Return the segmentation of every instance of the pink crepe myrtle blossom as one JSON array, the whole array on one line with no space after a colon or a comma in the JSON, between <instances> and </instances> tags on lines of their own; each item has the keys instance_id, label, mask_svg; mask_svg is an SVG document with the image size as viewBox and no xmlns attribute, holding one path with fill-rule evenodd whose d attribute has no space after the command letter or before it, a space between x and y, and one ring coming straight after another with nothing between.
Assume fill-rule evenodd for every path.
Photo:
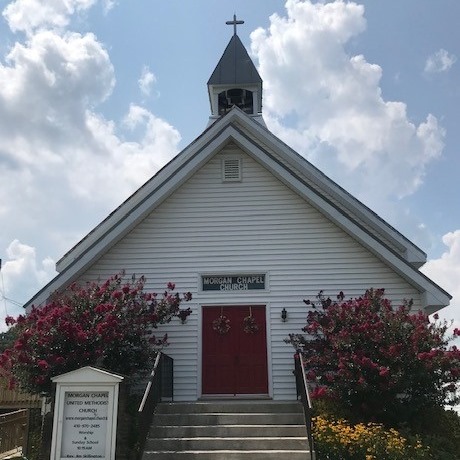
<instances>
[{"instance_id":1,"label":"pink crepe myrtle blossom","mask_svg":"<svg viewBox=\"0 0 460 460\"><path fill-rule=\"evenodd\" d=\"M412 302L408 301L395 308L384 295L384 289L369 289L362 296L347 300L341 291L335 301L320 291L316 301L305 300L307 323L302 329L303 334L292 333L286 341L301 351L308 379L313 386L321 385L327 388L327 397L339 401L344 410L362 420L380 419L383 423L401 422L396 417L404 417L430 406L442 407L460 402L459 394L460 372L460 350L454 345L448 345L451 338L448 333L451 324L445 321L430 322L424 311L412 312ZM452 336L460 336L460 328L454 328ZM362 409L362 401L366 401L366 411Z\"/></svg>"},{"instance_id":2,"label":"pink crepe myrtle blossom","mask_svg":"<svg viewBox=\"0 0 460 460\"><path fill-rule=\"evenodd\" d=\"M152 339L151 330L179 315L181 303L190 301L192 297L190 293L180 295L172 290L176 287L170 282L162 296L155 293L145 292L145 277L126 281L122 272L100 283L92 281L82 285L73 282L64 292L55 294L49 303L40 308L34 308L26 315L20 316L16 319L8 317L7 322L13 328L16 339L13 345L0 354L0 374L9 379L24 390L35 393L49 392L51 388L51 377L88 365L97 365L128 376L151 365L156 349L167 345L167 335L162 335Z\"/></svg>"}]
</instances>

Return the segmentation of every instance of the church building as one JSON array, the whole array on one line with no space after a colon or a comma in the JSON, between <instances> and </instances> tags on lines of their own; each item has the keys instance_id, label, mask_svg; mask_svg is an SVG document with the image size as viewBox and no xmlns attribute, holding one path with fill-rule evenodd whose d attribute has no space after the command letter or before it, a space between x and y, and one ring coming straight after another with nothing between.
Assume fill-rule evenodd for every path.
<instances>
[{"instance_id":1,"label":"church building","mask_svg":"<svg viewBox=\"0 0 460 460\"><path fill-rule=\"evenodd\" d=\"M146 291L162 292L169 281L175 283L178 292L192 292L191 313L183 325L178 317L160 327L159 332L168 334L170 345L163 351L174 359L174 401L189 401L218 396L237 398L257 397L284 400L297 399L293 371L293 348L284 342L289 333L299 333L306 322L307 308L302 299L315 297L320 290L331 297L342 290L347 298L360 296L369 288L385 288L386 295L397 305L407 299L414 299L413 308L432 313L448 305L451 296L418 270L427 260L424 252L268 130L262 117L263 81L236 32L237 20L233 19L234 32L208 83L210 118L206 129L191 143L60 259L57 264L58 275L29 301L26 307L43 304L52 292L65 289L70 283L105 279L125 269L126 277L146 275Z\"/></svg>"}]
</instances>

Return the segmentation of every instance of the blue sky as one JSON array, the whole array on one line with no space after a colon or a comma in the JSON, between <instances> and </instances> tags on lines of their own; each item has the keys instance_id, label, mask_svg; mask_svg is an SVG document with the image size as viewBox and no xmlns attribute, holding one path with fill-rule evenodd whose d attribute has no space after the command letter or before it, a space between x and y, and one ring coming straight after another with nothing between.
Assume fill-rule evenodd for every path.
<instances>
[{"instance_id":1,"label":"blue sky","mask_svg":"<svg viewBox=\"0 0 460 460\"><path fill-rule=\"evenodd\" d=\"M231 36L232 28L224 24L235 14L246 22L237 30L264 79L264 118L272 131L427 252L429 261L423 270L455 297L442 316L460 323L460 157L457 150L460 143L460 33L457 22L460 12L459 0L429 1L425 0L342 2L253 0L249 1L181 0L156 1L148 0L0 0L0 197L0 257L3 261L0 279L0 317L21 312L20 305L54 276L54 263L120 203L206 128L209 112L206 83Z\"/></svg>"}]
</instances>

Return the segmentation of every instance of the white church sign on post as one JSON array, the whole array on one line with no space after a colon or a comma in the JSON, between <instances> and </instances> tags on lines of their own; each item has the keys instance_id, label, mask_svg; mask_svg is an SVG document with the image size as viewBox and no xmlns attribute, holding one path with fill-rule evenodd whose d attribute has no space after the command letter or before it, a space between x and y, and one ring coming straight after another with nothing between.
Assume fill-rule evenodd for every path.
<instances>
[{"instance_id":1,"label":"white church sign on post","mask_svg":"<svg viewBox=\"0 0 460 460\"><path fill-rule=\"evenodd\" d=\"M51 460L74 459L100 459L115 460L116 436L119 384L123 381L123 377L94 367L88 366L53 378L52 381L56 383L56 391L51 452Z\"/></svg>"}]
</instances>

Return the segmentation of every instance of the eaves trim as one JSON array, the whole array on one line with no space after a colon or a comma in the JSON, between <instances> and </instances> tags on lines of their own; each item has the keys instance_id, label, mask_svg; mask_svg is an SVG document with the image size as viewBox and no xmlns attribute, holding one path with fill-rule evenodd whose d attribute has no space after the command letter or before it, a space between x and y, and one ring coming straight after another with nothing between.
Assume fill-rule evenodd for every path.
<instances>
[{"instance_id":1,"label":"eaves trim","mask_svg":"<svg viewBox=\"0 0 460 460\"><path fill-rule=\"evenodd\" d=\"M310 185L289 166L289 161L283 162L247 134L241 127L247 126L252 132L254 124L248 126L247 117L240 109L235 109L212 125L115 210L63 257L59 262L60 273L31 299L27 302L26 307L45 302L51 292L58 290L74 281L89 265L126 234L141 220L173 192L186 179L224 145L230 140L235 141L245 151L271 170L277 177L310 201L314 201L320 210L348 233L356 236L360 242L372 252L384 260L406 279L421 290L439 291L434 297L441 297L439 305L447 305L446 299L451 299L450 295L413 266L392 248L372 234L356 219ZM297 154L266 129L257 125L267 143L273 144L273 139L281 143L275 151L279 150ZM301 156L302 161L312 166L315 171L318 170ZM124 222L124 227L119 226ZM333 182L325 176L328 181Z\"/></svg>"}]
</instances>

